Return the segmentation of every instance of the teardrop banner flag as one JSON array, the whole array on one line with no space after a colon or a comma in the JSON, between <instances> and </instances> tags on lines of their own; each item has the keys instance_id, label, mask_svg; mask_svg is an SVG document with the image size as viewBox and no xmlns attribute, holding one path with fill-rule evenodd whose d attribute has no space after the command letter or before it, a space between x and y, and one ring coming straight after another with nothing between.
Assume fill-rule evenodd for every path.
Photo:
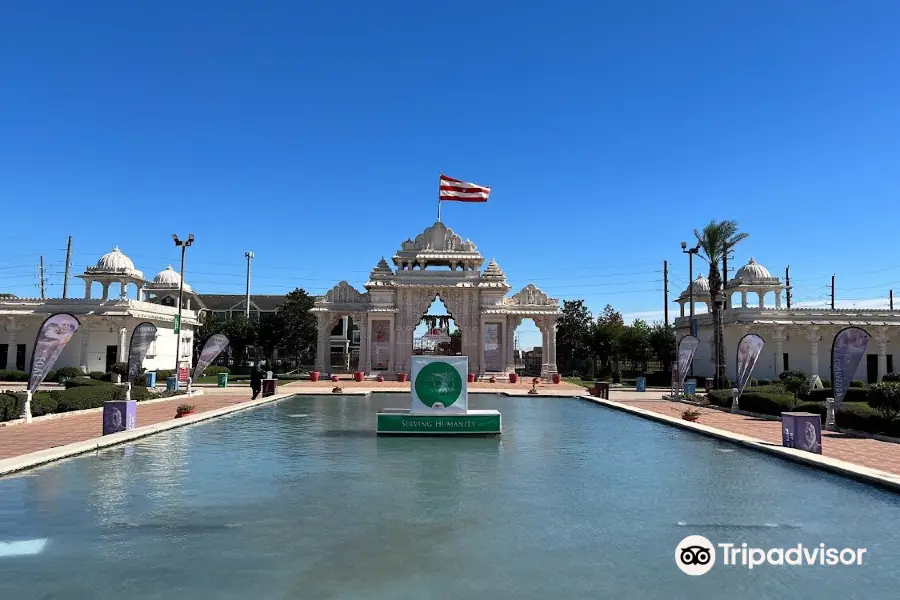
<instances>
[{"instance_id":1,"label":"teardrop banner flag","mask_svg":"<svg viewBox=\"0 0 900 600\"><path fill-rule=\"evenodd\" d=\"M62 352L80 326L80 322L72 315L67 313L57 313L47 318L40 328L35 342L27 390L33 393L43 381L47 374L53 367Z\"/></svg>"},{"instance_id":2,"label":"teardrop banner flag","mask_svg":"<svg viewBox=\"0 0 900 600\"><path fill-rule=\"evenodd\" d=\"M202 375L204 371L229 344L229 340L225 335L219 334L215 334L208 339L201 352L193 372L192 379L196 380Z\"/></svg>"},{"instance_id":3,"label":"teardrop banner flag","mask_svg":"<svg viewBox=\"0 0 900 600\"><path fill-rule=\"evenodd\" d=\"M764 346L764 341L762 337L756 334L751 333L742 337L738 345L737 354L736 367L737 373L736 380L738 391L738 396L740 396L749 380Z\"/></svg>"},{"instance_id":4,"label":"teardrop banner flag","mask_svg":"<svg viewBox=\"0 0 900 600\"><path fill-rule=\"evenodd\" d=\"M155 338L157 333L157 327L149 322L145 322L138 325L133 332L130 343L128 359L127 376L127 381L133 383L137 377L150 346Z\"/></svg>"},{"instance_id":5,"label":"teardrop banner flag","mask_svg":"<svg viewBox=\"0 0 900 600\"><path fill-rule=\"evenodd\" d=\"M835 336L832 347L831 358L832 379L836 404L841 403L864 355L870 336L864 329L857 327L848 327L839 331Z\"/></svg>"},{"instance_id":6,"label":"teardrop banner flag","mask_svg":"<svg viewBox=\"0 0 900 600\"><path fill-rule=\"evenodd\" d=\"M699 339L691 334L681 339L678 346L677 361L677 366L680 379L680 383L684 383L687 374L692 360L699 345Z\"/></svg>"}]
</instances>

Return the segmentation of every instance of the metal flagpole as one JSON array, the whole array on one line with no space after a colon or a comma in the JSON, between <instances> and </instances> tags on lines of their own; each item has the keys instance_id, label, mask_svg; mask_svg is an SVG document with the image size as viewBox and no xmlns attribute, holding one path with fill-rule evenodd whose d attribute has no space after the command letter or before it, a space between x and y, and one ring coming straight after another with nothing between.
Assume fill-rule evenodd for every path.
<instances>
[{"instance_id":1,"label":"metal flagpole","mask_svg":"<svg viewBox=\"0 0 900 600\"><path fill-rule=\"evenodd\" d=\"M437 221L440 222L441 220L441 175L443 174L439 172L439 179L438 198L438 202Z\"/></svg>"}]
</instances>

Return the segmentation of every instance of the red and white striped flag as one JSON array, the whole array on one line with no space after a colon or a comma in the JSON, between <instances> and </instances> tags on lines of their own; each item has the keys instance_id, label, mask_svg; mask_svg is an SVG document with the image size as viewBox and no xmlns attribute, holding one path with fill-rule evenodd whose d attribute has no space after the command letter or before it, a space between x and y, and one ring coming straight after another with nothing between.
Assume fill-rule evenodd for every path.
<instances>
[{"instance_id":1,"label":"red and white striped flag","mask_svg":"<svg viewBox=\"0 0 900 600\"><path fill-rule=\"evenodd\" d=\"M480 202L487 202L491 189L490 187L481 186L477 184L463 181L445 176L446 175L440 174L439 201Z\"/></svg>"}]
</instances>

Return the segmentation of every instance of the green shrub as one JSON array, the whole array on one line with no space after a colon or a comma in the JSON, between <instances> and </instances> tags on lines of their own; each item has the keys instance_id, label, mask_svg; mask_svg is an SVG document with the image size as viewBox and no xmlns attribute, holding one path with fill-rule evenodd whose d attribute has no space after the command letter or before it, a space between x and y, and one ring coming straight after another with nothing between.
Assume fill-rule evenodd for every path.
<instances>
[{"instance_id":1,"label":"green shrub","mask_svg":"<svg viewBox=\"0 0 900 600\"><path fill-rule=\"evenodd\" d=\"M24 394L19 395L10 392L0 394L0 421L7 421L17 419L22 412L24 407Z\"/></svg>"},{"instance_id":2,"label":"green shrub","mask_svg":"<svg viewBox=\"0 0 900 600\"><path fill-rule=\"evenodd\" d=\"M128 367L127 363L117 362L110 366L110 373L115 374L122 376L127 376Z\"/></svg>"},{"instance_id":3,"label":"green shrub","mask_svg":"<svg viewBox=\"0 0 900 600\"><path fill-rule=\"evenodd\" d=\"M772 385L772 380L768 379L759 379L758 381L758 385L761 386L767 386Z\"/></svg>"},{"instance_id":4,"label":"green shrub","mask_svg":"<svg viewBox=\"0 0 900 600\"><path fill-rule=\"evenodd\" d=\"M862 403L843 404L836 410L836 425L841 428L876 434L883 434L896 437L900 435L900 420L887 421L878 411Z\"/></svg>"},{"instance_id":5,"label":"green shrub","mask_svg":"<svg viewBox=\"0 0 900 600\"><path fill-rule=\"evenodd\" d=\"M900 372L891 372L893 373L888 373L883 376L882 382L900 382Z\"/></svg>"},{"instance_id":6,"label":"green shrub","mask_svg":"<svg viewBox=\"0 0 900 600\"><path fill-rule=\"evenodd\" d=\"M823 387L826 388L830 388L832 387L832 383L831 380L822 380Z\"/></svg>"},{"instance_id":7,"label":"green shrub","mask_svg":"<svg viewBox=\"0 0 900 600\"><path fill-rule=\"evenodd\" d=\"M13 370L0 370L0 381L13 382L27 382L29 377L28 373L23 371Z\"/></svg>"},{"instance_id":8,"label":"green shrub","mask_svg":"<svg viewBox=\"0 0 900 600\"><path fill-rule=\"evenodd\" d=\"M867 405L878 411L884 420L889 423L900 414L900 383L896 382L888 382L872 385L868 391L868 398Z\"/></svg>"},{"instance_id":9,"label":"green shrub","mask_svg":"<svg viewBox=\"0 0 900 600\"><path fill-rule=\"evenodd\" d=\"M58 381L63 378L68 379L82 377L85 375L79 367L63 367L47 375L46 380L49 381Z\"/></svg>"},{"instance_id":10,"label":"green shrub","mask_svg":"<svg viewBox=\"0 0 900 600\"><path fill-rule=\"evenodd\" d=\"M864 381L858 380L852 380L850 384L849 388L865 388L866 384Z\"/></svg>"},{"instance_id":11,"label":"green shrub","mask_svg":"<svg viewBox=\"0 0 900 600\"><path fill-rule=\"evenodd\" d=\"M104 378L108 378L109 374L107 373L102 372L98 371L93 371L88 374L88 376L92 379L98 380L103 382Z\"/></svg>"},{"instance_id":12,"label":"green shrub","mask_svg":"<svg viewBox=\"0 0 900 600\"><path fill-rule=\"evenodd\" d=\"M174 374L173 370L160 369L156 371L157 373L157 382L164 384L168 378Z\"/></svg>"},{"instance_id":13,"label":"green shrub","mask_svg":"<svg viewBox=\"0 0 900 600\"><path fill-rule=\"evenodd\" d=\"M44 381L49 382L55 382L59 380L59 376L57 371L55 370L50 370L45 376L45 377Z\"/></svg>"},{"instance_id":14,"label":"green shrub","mask_svg":"<svg viewBox=\"0 0 900 600\"><path fill-rule=\"evenodd\" d=\"M209 366L204 370L203 375L208 376L215 376L221 373L230 373L230 368L223 366Z\"/></svg>"},{"instance_id":15,"label":"green shrub","mask_svg":"<svg viewBox=\"0 0 900 600\"><path fill-rule=\"evenodd\" d=\"M58 403L52 392L38 392L33 395L31 408L32 416L35 417L41 416L58 412ZM24 403L24 393L23 395L23 405Z\"/></svg>"},{"instance_id":16,"label":"green shrub","mask_svg":"<svg viewBox=\"0 0 900 600\"><path fill-rule=\"evenodd\" d=\"M70 379L64 383L66 389L89 386L95 387L100 386L109 385L108 383L87 377L80 377L76 378Z\"/></svg>"},{"instance_id":17,"label":"green shrub","mask_svg":"<svg viewBox=\"0 0 900 600\"><path fill-rule=\"evenodd\" d=\"M72 387L62 391L54 392L58 405L57 413L101 407L104 402L112 400L122 400L125 396L125 391L123 387L105 384Z\"/></svg>"},{"instance_id":18,"label":"green shrub","mask_svg":"<svg viewBox=\"0 0 900 600\"><path fill-rule=\"evenodd\" d=\"M835 398L834 391L830 386L824 389L817 389L809 390L806 394L804 398L810 401L819 401L823 402L828 398ZM866 402L868 398L867 390L860 388L848 388L843 401L846 402Z\"/></svg>"}]
</instances>

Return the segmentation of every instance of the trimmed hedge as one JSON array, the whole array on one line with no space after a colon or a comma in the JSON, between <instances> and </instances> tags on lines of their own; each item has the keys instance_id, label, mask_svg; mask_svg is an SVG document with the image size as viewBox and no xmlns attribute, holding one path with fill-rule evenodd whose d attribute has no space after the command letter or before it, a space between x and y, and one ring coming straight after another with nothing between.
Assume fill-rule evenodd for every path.
<instances>
[{"instance_id":1,"label":"trimmed hedge","mask_svg":"<svg viewBox=\"0 0 900 600\"><path fill-rule=\"evenodd\" d=\"M877 411L861 401L841 403L836 412L836 420L838 427L872 434L882 434L894 437L900 437L900 418L888 423ZM740 398L740 408L744 411L779 417L782 412L811 412L821 415L823 422L826 415L825 401L812 401L805 399L794 407L792 397L775 393L765 392L745 391ZM732 402L730 391L712 391L707 396L711 404L730 409Z\"/></svg>"},{"instance_id":2,"label":"trimmed hedge","mask_svg":"<svg viewBox=\"0 0 900 600\"><path fill-rule=\"evenodd\" d=\"M51 392L37 392L32 399L32 415L36 417L48 414L102 407L104 402L111 400L124 400L126 391L124 387L109 384L82 377L68 382L65 390L55 390ZM0 395L0 422L19 418L23 410L26 396L24 392L5 392ZM152 398L168 397L182 394L183 392L168 392L161 394L155 394L143 387L133 385L131 394L132 400L143 401Z\"/></svg>"},{"instance_id":3,"label":"trimmed hedge","mask_svg":"<svg viewBox=\"0 0 900 600\"><path fill-rule=\"evenodd\" d=\"M0 381L11 382L27 382L29 377L28 373L23 371L13 370L0 370Z\"/></svg>"}]
</instances>

